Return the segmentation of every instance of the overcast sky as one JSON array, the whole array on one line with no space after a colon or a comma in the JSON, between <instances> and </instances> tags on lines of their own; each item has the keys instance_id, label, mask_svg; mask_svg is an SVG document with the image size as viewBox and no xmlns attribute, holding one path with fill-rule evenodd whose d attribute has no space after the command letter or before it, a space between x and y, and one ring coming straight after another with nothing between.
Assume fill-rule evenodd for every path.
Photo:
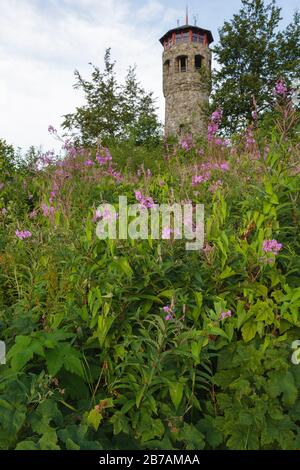
<instances>
[{"instance_id":1,"label":"overcast sky","mask_svg":"<svg viewBox=\"0 0 300 470\"><path fill-rule=\"evenodd\" d=\"M80 92L73 90L74 79L73 72L76 67L84 77L88 77L90 70L88 63L92 62L102 68L104 52L107 47L112 47L112 56L117 62L117 73L120 78L124 77L128 66L136 64L138 77L144 87L148 90L152 90L157 98L160 118L164 116L164 101L162 93L161 62L162 47L158 40L167 30L176 27L177 18L184 23L186 0L0 0L0 137L17 147L27 148L31 145L42 145L44 149L57 148L57 144L47 132L49 123L59 128L64 114L71 112L83 102ZM216 41L218 38L218 28L240 8L240 0L189 0L190 24L196 15L198 25L212 31ZM278 4L283 8L284 25L288 23L297 7L298 0L278 0Z\"/></svg>"}]
</instances>

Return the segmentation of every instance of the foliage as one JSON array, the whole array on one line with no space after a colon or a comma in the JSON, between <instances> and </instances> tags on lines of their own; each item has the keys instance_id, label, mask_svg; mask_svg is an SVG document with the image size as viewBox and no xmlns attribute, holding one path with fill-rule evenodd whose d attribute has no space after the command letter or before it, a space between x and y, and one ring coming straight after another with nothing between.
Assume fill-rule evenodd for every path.
<instances>
[{"instance_id":1,"label":"foliage","mask_svg":"<svg viewBox=\"0 0 300 470\"><path fill-rule=\"evenodd\" d=\"M300 261L299 146L289 128L291 110L287 102L269 134L253 127L251 137L240 135L235 144L226 145L214 136L200 147L191 140L148 149L130 142L114 143L109 150L100 146L85 148L66 143L66 154L63 160L48 153L38 160L34 171L17 174L1 190L0 229L0 337L7 345L7 365L0 365L0 449L299 449L300 369L291 360L293 342L300 339L300 300L299 277ZM99 240L95 234L98 205L106 201L117 206L119 195L126 195L129 203L136 202L136 190L159 203L190 200L205 205L205 245L202 251L186 252L184 240ZM15 234L17 230L31 233L24 240ZM269 253L263 249L267 246L273 247ZM297 112L292 120L296 126Z\"/></svg>"},{"instance_id":2,"label":"foliage","mask_svg":"<svg viewBox=\"0 0 300 470\"><path fill-rule=\"evenodd\" d=\"M86 101L85 105L77 108L75 113L66 115L63 124L63 128L73 132L84 144L93 144L99 139L109 142L117 138L123 140L131 139L136 145L147 144L154 144L160 141L160 126L156 113L155 101L151 92L147 93L137 81L135 69L130 66L125 80L125 84L121 85L117 82L115 71L115 64L111 59L110 49L106 49L104 60L105 66L103 73L94 65L90 81L83 78L76 69L75 73L76 81L74 88L83 91Z\"/></svg>"},{"instance_id":3,"label":"foliage","mask_svg":"<svg viewBox=\"0 0 300 470\"><path fill-rule=\"evenodd\" d=\"M214 85L214 107L221 107L224 114L224 125L227 131L234 132L243 128L251 119L251 111L253 111L253 97L256 101L256 110L261 116L265 111L269 111L274 99L273 90L276 81L281 78L290 84L292 80L299 77L300 37L300 15L296 11L292 22L283 30L278 29L281 19L280 14L281 10L276 4L275 0L267 3L263 0L242 0L242 6L239 12L233 16L232 20L226 21L220 31L220 40L214 50L220 69L215 71L213 79Z\"/></svg>"}]
</instances>

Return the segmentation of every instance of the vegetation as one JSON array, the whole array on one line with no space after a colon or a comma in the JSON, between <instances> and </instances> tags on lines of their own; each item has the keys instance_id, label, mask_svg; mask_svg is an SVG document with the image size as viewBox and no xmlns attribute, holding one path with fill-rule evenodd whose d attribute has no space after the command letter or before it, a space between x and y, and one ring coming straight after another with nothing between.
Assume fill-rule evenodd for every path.
<instances>
[{"instance_id":1,"label":"vegetation","mask_svg":"<svg viewBox=\"0 0 300 470\"><path fill-rule=\"evenodd\" d=\"M283 30L278 29L281 18L281 9L276 4L275 0L267 3L263 0L242 0L242 5L240 10L230 21L226 21L219 31L220 37L219 43L214 48L215 56L220 68L215 71L213 79L214 83L214 108L219 107L223 110L224 122L224 128L230 133L244 129L251 118L251 111L258 110L261 118L270 110L273 100L273 89L277 80L282 79L291 86L292 80L299 78L300 66L300 17L299 12L295 13L292 22Z\"/></svg>"},{"instance_id":2,"label":"vegetation","mask_svg":"<svg viewBox=\"0 0 300 470\"><path fill-rule=\"evenodd\" d=\"M136 144L152 145L157 143L160 138L160 125L156 113L155 101L151 92L147 93L138 82L135 73L135 68L130 67L127 74L124 85L118 84L115 74L115 64L111 59L110 49L107 48L104 59L105 66L103 74L98 67L94 66L91 81L83 79L79 72L75 70L76 83L74 87L83 91L86 101L84 106L77 108L75 113L66 115L63 124L63 128L74 133L73 137L85 144L93 144L99 139L109 141L119 139L130 140Z\"/></svg>"},{"instance_id":3,"label":"vegetation","mask_svg":"<svg viewBox=\"0 0 300 470\"><path fill-rule=\"evenodd\" d=\"M184 140L177 144L144 149L126 142L107 149L100 146L85 148L65 142L66 156L61 160L48 153L36 162L35 171L16 173L11 180L1 182L0 203L0 335L7 345L7 364L0 366L0 449L298 449L300 445L300 371L298 355L291 362L293 342L300 338L299 145L297 141L297 115L287 95L280 95L276 112L279 116L268 136L253 124L235 145L229 145L211 129L209 141L200 143ZM159 203L188 200L205 204L205 245L203 251L185 251L185 241L174 240L172 235L160 240L101 240L96 237L97 206L107 201L118 207L118 195L126 195L129 203L136 202L137 191ZM212 123L221 123L221 112L216 112L211 119Z\"/></svg>"}]
</instances>

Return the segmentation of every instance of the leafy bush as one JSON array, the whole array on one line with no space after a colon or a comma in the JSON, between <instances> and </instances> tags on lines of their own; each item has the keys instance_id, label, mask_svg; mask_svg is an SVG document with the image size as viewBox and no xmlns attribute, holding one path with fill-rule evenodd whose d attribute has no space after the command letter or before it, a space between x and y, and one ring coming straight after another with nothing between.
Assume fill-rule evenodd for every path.
<instances>
[{"instance_id":1,"label":"leafy bush","mask_svg":"<svg viewBox=\"0 0 300 470\"><path fill-rule=\"evenodd\" d=\"M7 365L0 365L0 449L299 449L300 394L300 368L291 361L293 341L300 338L299 233L299 146L291 135L281 133L275 125L270 136L254 129L231 147L214 138L200 147L188 140L153 149L131 146L129 142L111 147L112 162L108 150L101 148L76 148L68 143L65 160L51 159L48 153L38 164L34 173L16 174L8 187L6 181L1 189L0 236L0 336L7 346ZM160 203L189 200L205 205L205 245L203 251L187 252L183 240L99 240L96 236L95 210L102 201L117 205L119 195L126 195L129 203L134 202L137 189Z\"/></svg>"}]
</instances>

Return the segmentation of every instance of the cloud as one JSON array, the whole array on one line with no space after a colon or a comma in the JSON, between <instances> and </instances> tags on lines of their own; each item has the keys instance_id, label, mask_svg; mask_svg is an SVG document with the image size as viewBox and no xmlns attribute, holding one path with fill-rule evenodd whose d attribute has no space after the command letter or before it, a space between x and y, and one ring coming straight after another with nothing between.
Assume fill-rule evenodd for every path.
<instances>
[{"instance_id":1,"label":"cloud","mask_svg":"<svg viewBox=\"0 0 300 470\"><path fill-rule=\"evenodd\" d=\"M150 1L139 8L136 15L132 15L133 3L129 1L113 0L12 0L0 0L1 15L0 20L0 138L4 138L16 146L27 148L31 145L58 146L47 132L49 123L58 128L62 121L62 115L73 111L82 101L81 94L73 89L74 78L73 71L77 67L84 76L89 76L90 70L88 63L91 62L102 67L104 53L106 48L111 46L113 58L117 60L117 72L119 79L123 78L129 65L136 64L138 78L147 90L152 90L158 98L159 114L162 119L164 103L162 92L161 63L161 46L158 41L164 28L163 21L146 24L140 18L145 15L157 18L164 9L159 1ZM174 10L165 8L165 16Z\"/></svg>"}]
</instances>

